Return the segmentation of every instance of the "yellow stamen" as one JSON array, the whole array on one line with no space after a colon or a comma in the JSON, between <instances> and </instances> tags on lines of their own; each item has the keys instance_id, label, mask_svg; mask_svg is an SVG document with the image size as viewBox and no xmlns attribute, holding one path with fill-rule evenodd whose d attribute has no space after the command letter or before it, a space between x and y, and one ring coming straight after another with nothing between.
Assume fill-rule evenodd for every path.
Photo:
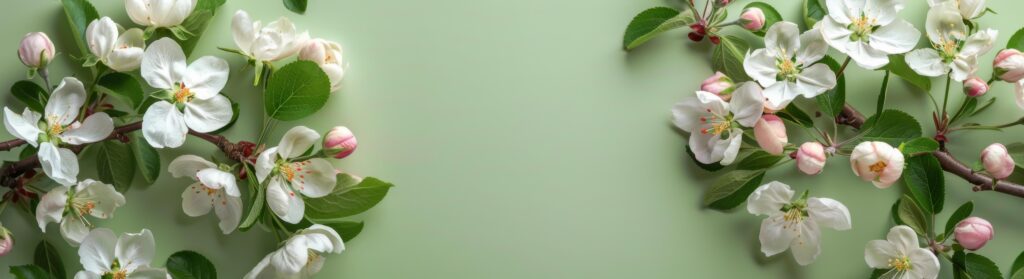
<instances>
[{"instance_id":1,"label":"yellow stamen","mask_svg":"<svg viewBox=\"0 0 1024 279\"><path fill-rule=\"evenodd\" d=\"M192 100L191 99L195 96L194 95L190 90L184 83L181 83L178 90L176 91L174 96L175 100L179 103L185 103Z\"/></svg>"},{"instance_id":2,"label":"yellow stamen","mask_svg":"<svg viewBox=\"0 0 1024 279\"><path fill-rule=\"evenodd\" d=\"M897 270L898 271L906 271L912 269L912 266L909 257L905 256L898 258L893 258L889 260L888 265L889 267Z\"/></svg>"},{"instance_id":3,"label":"yellow stamen","mask_svg":"<svg viewBox=\"0 0 1024 279\"><path fill-rule=\"evenodd\" d=\"M883 161L879 161L869 166L869 170L874 173L879 174L884 171L887 166L887 163Z\"/></svg>"}]
</instances>

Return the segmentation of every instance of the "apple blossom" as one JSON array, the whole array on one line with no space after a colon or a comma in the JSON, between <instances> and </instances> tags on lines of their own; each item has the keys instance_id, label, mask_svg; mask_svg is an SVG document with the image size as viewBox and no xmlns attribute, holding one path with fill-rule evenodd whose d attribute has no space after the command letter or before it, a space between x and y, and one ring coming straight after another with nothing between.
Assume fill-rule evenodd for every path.
<instances>
[{"instance_id":1,"label":"apple blossom","mask_svg":"<svg viewBox=\"0 0 1024 279\"><path fill-rule=\"evenodd\" d=\"M125 6L127 13L132 21L138 25L154 27L172 27L181 25L184 21L192 12L196 6L198 0L125 0Z\"/></svg>"},{"instance_id":2,"label":"apple blossom","mask_svg":"<svg viewBox=\"0 0 1024 279\"><path fill-rule=\"evenodd\" d=\"M1011 175L1016 165L1013 159L1009 154L1007 148L1003 145L999 143L993 143L985 148L981 153L981 162L985 169L993 178L1000 179L1005 179Z\"/></svg>"},{"instance_id":3,"label":"apple blossom","mask_svg":"<svg viewBox=\"0 0 1024 279\"><path fill-rule=\"evenodd\" d=\"M299 33L291 21L283 17L264 26L260 21L252 21L248 13L242 10L235 12L232 22L233 39L242 53L257 61L277 61L296 54L304 46L309 38L308 32Z\"/></svg>"},{"instance_id":4,"label":"apple blossom","mask_svg":"<svg viewBox=\"0 0 1024 279\"><path fill-rule=\"evenodd\" d=\"M260 183L267 183L266 192L267 203L271 210L285 222L296 224L303 218L305 206L301 196L297 195L296 190L306 197L315 198L322 197L332 192L337 180L336 176L337 170L327 161L321 158L299 158L303 153L314 145L320 136L317 132L303 126L296 126L285 133L278 146L270 148L260 153L255 164L255 173Z\"/></svg>"},{"instance_id":5,"label":"apple blossom","mask_svg":"<svg viewBox=\"0 0 1024 279\"><path fill-rule=\"evenodd\" d=\"M973 76L963 81L963 86L965 94L971 97L978 97L983 95L989 90L989 86L987 82L976 76Z\"/></svg>"},{"instance_id":6,"label":"apple blossom","mask_svg":"<svg viewBox=\"0 0 1024 279\"><path fill-rule=\"evenodd\" d=\"M926 19L927 35L932 44L932 48L914 50L906 55L906 62L917 73L926 76L935 77L947 74L955 81L963 81L975 73L978 68L978 58L992 49L998 33L995 29L985 29L967 37L968 27L964 23L953 3L949 1L931 8L928 12Z\"/></svg>"},{"instance_id":7,"label":"apple blossom","mask_svg":"<svg viewBox=\"0 0 1024 279\"><path fill-rule=\"evenodd\" d=\"M52 61L55 54L54 46L52 42L46 34L42 32L33 32L25 35L20 44L18 51L18 55L23 64L29 68L38 69L45 68L49 61Z\"/></svg>"},{"instance_id":8,"label":"apple blossom","mask_svg":"<svg viewBox=\"0 0 1024 279\"><path fill-rule=\"evenodd\" d=\"M994 74L996 76L1001 80L1013 83L1020 81L1024 76L1024 55L1018 49L1004 49L998 53L993 62Z\"/></svg>"},{"instance_id":9,"label":"apple blossom","mask_svg":"<svg viewBox=\"0 0 1024 279\"><path fill-rule=\"evenodd\" d=\"M352 131L346 127L342 126L336 126L329 131L325 136L323 142L323 149L326 155L331 156L337 159L341 159L346 157L353 153L356 150L358 143L356 138Z\"/></svg>"},{"instance_id":10,"label":"apple blossom","mask_svg":"<svg viewBox=\"0 0 1024 279\"><path fill-rule=\"evenodd\" d=\"M754 132L755 138L759 146L768 153L775 155L781 155L788 141L788 137L786 133L786 128L781 118L773 114L764 114L754 126Z\"/></svg>"},{"instance_id":11,"label":"apple blossom","mask_svg":"<svg viewBox=\"0 0 1024 279\"><path fill-rule=\"evenodd\" d=\"M945 2L953 2L952 4L958 11L962 18L968 20L977 18L984 14L987 8L986 5L986 0L928 0L929 6L933 7L944 3Z\"/></svg>"},{"instance_id":12,"label":"apple blossom","mask_svg":"<svg viewBox=\"0 0 1024 279\"><path fill-rule=\"evenodd\" d=\"M345 70L347 66L342 56L342 49L340 45L336 43L322 39L314 39L309 41L306 45L299 53L299 59L317 63L329 78L332 92L339 90L341 86L341 82L345 75Z\"/></svg>"},{"instance_id":13,"label":"apple blossom","mask_svg":"<svg viewBox=\"0 0 1024 279\"><path fill-rule=\"evenodd\" d=\"M916 46L921 33L910 23L897 17L898 12L904 8L903 0L825 0L826 6L829 13L822 20L818 28L827 42L838 51L847 55L861 67L871 70L881 68L889 63L888 55L905 53L911 50Z\"/></svg>"},{"instance_id":14,"label":"apple blossom","mask_svg":"<svg viewBox=\"0 0 1024 279\"><path fill-rule=\"evenodd\" d=\"M837 230L849 230L852 226L849 211L841 202L832 199L807 197L807 191L797 200L791 202L795 192L787 185L776 181L758 187L747 199L747 209L751 214L768 216L762 222L759 237L762 252L767 256L773 256L789 249L799 265L808 265L815 261L820 252L820 226Z\"/></svg>"},{"instance_id":15,"label":"apple blossom","mask_svg":"<svg viewBox=\"0 0 1024 279\"><path fill-rule=\"evenodd\" d=\"M850 157L851 165L855 174L865 181L870 181L877 187L883 189L888 188L900 178L904 168L905 161L902 152L884 142L872 141L868 141L858 144L854 149Z\"/></svg>"},{"instance_id":16,"label":"apple blossom","mask_svg":"<svg viewBox=\"0 0 1024 279\"><path fill-rule=\"evenodd\" d=\"M77 155L69 149L60 146L64 144L75 145L97 142L103 140L113 132L113 120L105 113L101 112L90 115L80 122L78 120L79 112L86 99L86 92L83 84L78 80L72 77L67 77L61 82L50 97L44 109L43 115L26 108L20 116L8 108L4 108L4 124L9 133L31 145L39 147L38 156L42 167L47 176L62 185L68 186L78 181L77 177L79 170Z\"/></svg>"},{"instance_id":17,"label":"apple blossom","mask_svg":"<svg viewBox=\"0 0 1024 279\"><path fill-rule=\"evenodd\" d=\"M0 225L0 257L8 254L13 250L14 242L13 236L8 229Z\"/></svg>"},{"instance_id":18,"label":"apple blossom","mask_svg":"<svg viewBox=\"0 0 1024 279\"><path fill-rule=\"evenodd\" d=\"M321 270L325 260L325 254L340 254L346 249L341 237L334 229L320 224L314 224L308 228L299 231L286 241L280 249L267 255L248 273L243 278L248 279L275 278L310 278Z\"/></svg>"},{"instance_id":19,"label":"apple blossom","mask_svg":"<svg viewBox=\"0 0 1024 279\"><path fill-rule=\"evenodd\" d=\"M78 252L83 269L75 275L74 279L131 278L162 279L171 277L166 270L150 267L155 254L155 241L151 232L147 229L143 229L138 233L126 233L116 238L114 232L105 228L100 228L90 232L83 242Z\"/></svg>"},{"instance_id":20,"label":"apple blossom","mask_svg":"<svg viewBox=\"0 0 1024 279\"><path fill-rule=\"evenodd\" d=\"M123 195L115 190L113 186L102 182L87 179L78 183L76 187L57 186L42 197L35 212L37 222L41 230L45 232L47 223L60 223L60 233L71 246L78 246L83 240L93 226L85 217L90 215L96 218L105 219L113 217L114 211L125 204L125 199Z\"/></svg>"},{"instance_id":21,"label":"apple blossom","mask_svg":"<svg viewBox=\"0 0 1024 279\"><path fill-rule=\"evenodd\" d=\"M155 148L178 147L183 144L189 129L204 133L211 132L223 127L229 123L233 113L230 100L220 94L228 79L229 64L221 58L209 56L201 57L186 67L185 55L180 46L170 38L163 38L151 44L144 53L141 66L141 74L150 86L164 90L161 94L153 95L160 100L150 106L144 114L142 128L145 139Z\"/></svg>"},{"instance_id":22,"label":"apple blossom","mask_svg":"<svg viewBox=\"0 0 1024 279\"><path fill-rule=\"evenodd\" d=\"M921 247L916 233L909 227L905 225L900 225L890 229L885 240L870 240L865 249L865 261L871 268L888 270L881 278L914 279L924 278L929 279L937 278L939 270L939 262L936 256L929 250Z\"/></svg>"},{"instance_id":23,"label":"apple blossom","mask_svg":"<svg viewBox=\"0 0 1024 279\"><path fill-rule=\"evenodd\" d=\"M990 240L994 237L994 231L991 223L984 219L977 217L969 217L957 223L954 231L957 242L966 249L974 251L980 249Z\"/></svg>"},{"instance_id":24,"label":"apple blossom","mask_svg":"<svg viewBox=\"0 0 1024 279\"><path fill-rule=\"evenodd\" d=\"M718 162L724 165L731 164L735 159L740 147L743 133L741 127L753 127L761 116L764 109L761 88L752 82L743 82L732 95L731 102L726 102L716 94L697 90L696 96L685 99L673 107L674 124L683 131L690 133L689 140L689 146L698 161L707 164Z\"/></svg>"},{"instance_id":25,"label":"apple blossom","mask_svg":"<svg viewBox=\"0 0 1024 279\"><path fill-rule=\"evenodd\" d=\"M743 28L753 32L760 31L764 27L765 21L765 16L763 12L759 7L745 9L740 16L740 23Z\"/></svg>"},{"instance_id":26,"label":"apple blossom","mask_svg":"<svg viewBox=\"0 0 1024 279\"><path fill-rule=\"evenodd\" d=\"M196 217L208 214L212 208L220 220L219 227L224 234L228 234L235 230L240 222L242 214L242 203L239 190L234 175L219 168L215 164L195 155L181 155L168 165L168 170L175 178L188 177L194 178L196 182L186 188L182 195L182 209L188 216Z\"/></svg>"},{"instance_id":27,"label":"apple blossom","mask_svg":"<svg viewBox=\"0 0 1024 279\"><path fill-rule=\"evenodd\" d=\"M815 175L821 172L826 162L826 154L823 145L817 142L807 142L802 144L796 152L796 160L798 169L802 172L809 175Z\"/></svg>"},{"instance_id":28,"label":"apple blossom","mask_svg":"<svg viewBox=\"0 0 1024 279\"><path fill-rule=\"evenodd\" d=\"M730 96L729 96L735 88L735 84L732 79L726 76L722 73L716 71L716 73L703 81L700 90L718 95L723 99L727 101L729 100Z\"/></svg>"},{"instance_id":29,"label":"apple blossom","mask_svg":"<svg viewBox=\"0 0 1024 279\"><path fill-rule=\"evenodd\" d=\"M801 35L796 24L789 22L778 22L770 27L764 36L765 48L755 50L747 53L743 65L747 74L765 88L763 93L766 100L766 106L772 110L780 110L784 108L798 96L812 98L834 87L837 81L834 72L826 65L822 63L815 63L823 58L828 48L818 31L814 30L807 31Z\"/></svg>"},{"instance_id":30,"label":"apple blossom","mask_svg":"<svg viewBox=\"0 0 1024 279\"><path fill-rule=\"evenodd\" d=\"M90 23L86 31L86 38L90 51L105 65L116 71L121 72L133 71L139 68L144 50L143 50L145 43L143 31L137 28L128 29L124 33L120 33L119 28L109 17L104 17Z\"/></svg>"}]
</instances>

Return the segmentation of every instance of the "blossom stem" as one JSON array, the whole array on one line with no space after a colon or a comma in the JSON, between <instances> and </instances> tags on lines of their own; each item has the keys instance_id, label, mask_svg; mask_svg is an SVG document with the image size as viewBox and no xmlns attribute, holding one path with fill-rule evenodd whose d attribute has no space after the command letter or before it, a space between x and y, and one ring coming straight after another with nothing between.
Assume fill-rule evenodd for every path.
<instances>
[{"instance_id":1,"label":"blossom stem","mask_svg":"<svg viewBox=\"0 0 1024 279\"><path fill-rule=\"evenodd\" d=\"M836 72L836 77L837 79L844 74L845 70L849 64L851 60L851 56L847 56L843 63L841 65L837 73Z\"/></svg>"},{"instance_id":2,"label":"blossom stem","mask_svg":"<svg viewBox=\"0 0 1024 279\"><path fill-rule=\"evenodd\" d=\"M45 86L45 89L48 94L52 94L53 87L52 89L49 79L48 70L45 68L43 68L39 70L38 74L40 78L43 82Z\"/></svg>"},{"instance_id":3,"label":"blossom stem","mask_svg":"<svg viewBox=\"0 0 1024 279\"><path fill-rule=\"evenodd\" d=\"M943 101L942 112L942 117L945 118L948 116L947 113L947 109L949 94L950 89L951 85L951 78L948 74L947 76L945 90Z\"/></svg>"}]
</instances>

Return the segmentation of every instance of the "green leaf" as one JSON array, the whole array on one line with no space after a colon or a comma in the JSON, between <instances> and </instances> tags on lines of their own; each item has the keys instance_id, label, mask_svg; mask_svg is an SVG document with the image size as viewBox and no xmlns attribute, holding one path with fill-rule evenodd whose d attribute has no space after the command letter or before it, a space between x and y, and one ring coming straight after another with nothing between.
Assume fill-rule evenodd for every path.
<instances>
[{"instance_id":1,"label":"green leaf","mask_svg":"<svg viewBox=\"0 0 1024 279\"><path fill-rule=\"evenodd\" d=\"M883 111L886 99L888 89L888 85L891 71L886 70L884 76L879 94L876 101L876 115L881 113ZM878 119L874 119L877 121Z\"/></svg>"},{"instance_id":2,"label":"green leaf","mask_svg":"<svg viewBox=\"0 0 1024 279\"><path fill-rule=\"evenodd\" d=\"M1013 34L1008 41L1006 48L1011 49L1016 49L1020 51L1024 51L1024 27Z\"/></svg>"},{"instance_id":3,"label":"green leaf","mask_svg":"<svg viewBox=\"0 0 1024 279\"><path fill-rule=\"evenodd\" d=\"M130 75L122 73L112 73L103 76L97 84L104 93L111 94L122 97L128 101L129 101L132 108L139 106L145 97L145 94L141 85L135 78Z\"/></svg>"},{"instance_id":4,"label":"green leaf","mask_svg":"<svg viewBox=\"0 0 1024 279\"><path fill-rule=\"evenodd\" d=\"M765 20L761 30L752 33L763 37L768 29L774 24L783 20L782 16L780 14L774 7L769 4L762 2L752 2L745 6L744 10L751 8L757 8L761 9L765 17Z\"/></svg>"},{"instance_id":5,"label":"green leaf","mask_svg":"<svg viewBox=\"0 0 1024 279\"><path fill-rule=\"evenodd\" d=\"M58 252L55 247L44 239L36 247L34 254L34 264L42 268L43 270L57 278L67 278L63 262Z\"/></svg>"},{"instance_id":6,"label":"green leaf","mask_svg":"<svg viewBox=\"0 0 1024 279\"><path fill-rule=\"evenodd\" d=\"M52 278L45 270L38 266L34 265L23 265L19 266L10 266L9 272L14 275L16 279L43 279Z\"/></svg>"},{"instance_id":7,"label":"green leaf","mask_svg":"<svg viewBox=\"0 0 1024 279\"><path fill-rule=\"evenodd\" d=\"M896 200L892 206L891 205L891 210L890 214L893 221L895 225L905 225L905 224L901 219L899 216L900 200Z\"/></svg>"},{"instance_id":8,"label":"green leaf","mask_svg":"<svg viewBox=\"0 0 1024 279\"><path fill-rule=\"evenodd\" d=\"M816 99L822 112L834 118L840 114L845 104L846 85L845 84L845 74L838 77L836 85L833 89L829 90L822 94L817 96ZM825 56L821 63L828 65L835 73L840 69L841 65L831 57ZM806 0L809 1L817 1L815 0Z\"/></svg>"},{"instance_id":9,"label":"green leaf","mask_svg":"<svg viewBox=\"0 0 1024 279\"><path fill-rule=\"evenodd\" d=\"M926 235L929 229L928 222L929 219L926 215L910 196L904 195L899 202L898 216L906 225L914 229L919 235Z\"/></svg>"},{"instance_id":10,"label":"green leaf","mask_svg":"<svg viewBox=\"0 0 1024 279\"><path fill-rule=\"evenodd\" d=\"M628 51L633 49L651 39L656 35L666 31L681 27L687 26L695 22L693 13L689 12L681 12L672 8L664 7L656 7L644 11L635 16L626 28L623 39L623 49Z\"/></svg>"},{"instance_id":11,"label":"green leaf","mask_svg":"<svg viewBox=\"0 0 1024 279\"><path fill-rule=\"evenodd\" d=\"M702 163L696 159L695 155L689 146L687 146L686 151L689 156L694 164L703 169L710 172L714 172L720 170L725 167L718 162L710 164L706 164Z\"/></svg>"},{"instance_id":12,"label":"green leaf","mask_svg":"<svg viewBox=\"0 0 1024 279\"><path fill-rule=\"evenodd\" d=\"M336 231L342 238L343 242L347 243L359 234L362 230L364 226L364 222L346 221L337 221L333 222L326 222L322 224L329 227L330 227Z\"/></svg>"},{"instance_id":13,"label":"green leaf","mask_svg":"<svg viewBox=\"0 0 1024 279\"><path fill-rule=\"evenodd\" d=\"M905 155L910 156L915 156L920 155L926 153L930 153L938 150L939 146L938 142L931 138L924 137L920 137L905 142L900 145L900 149Z\"/></svg>"},{"instance_id":14,"label":"green leaf","mask_svg":"<svg viewBox=\"0 0 1024 279\"><path fill-rule=\"evenodd\" d=\"M324 106L330 94L330 83L327 76L316 63L308 61L297 61L284 66L270 77L264 96L266 114L272 118L284 121L298 120L314 113Z\"/></svg>"},{"instance_id":15,"label":"green leaf","mask_svg":"<svg viewBox=\"0 0 1024 279\"><path fill-rule=\"evenodd\" d=\"M99 147L96 159L97 169L97 173L101 181L110 183L116 188L118 192L125 193L130 186L135 174L135 160L131 146L112 140L94 144Z\"/></svg>"},{"instance_id":16,"label":"green leaf","mask_svg":"<svg viewBox=\"0 0 1024 279\"><path fill-rule=\"evenodd\" d=\"M918 74L908 66L903 55L889 55L889 64L883 68L889 71L918 88L922 89L926 93L930 91L931 85L931 79L927 77Z\"/></svg>"},{"instance_id":17,"label":"green leaf","mask_svg":"<svg viewBox=\"0 0 1024 279\"><path fill-rule=\"evenodd\" d=\"M902 143L922 136L922 128L917 121L911 116L904 112L896 110L886 110L881 113L881 119L876 121L877 115L873 116L866 121L863 129L865 133L862 139L865 141L880 141L885 142L893 146L898 146Z\"/></svg>"},{"instance_id":18,"label":"green leaf","mask_svg":"<svg viewBox=\"0 0 1024 279\"><path fill-rule=\"evenodd\" d=\"M1014 160L1014 161L1018 167L1024 168L1024 143L1016 142L1018 143L1013 143L1005 145L1007 149L1008 153Z\"/></svg>"},{"instance_id":19,"label":"green leaf","mask_svg":"<svg viewBox=\"0 0 1024 279\"><path fill-rule=\"evenodd\" d=\"M706 192L703 199L703 204L710 208L721 210L728 210L734 208L743 203L752 192L761 184L765 171L763 170L733 170L718 178L714 184Z\"/></svg>"},{"instance_id":20,"label":"green leaf","mask_svg":"<svg viewBox=\"0 0 1024 279\"><path fill-rule=\"evenodd\" d=\"M973 211L973 202L969 201L960 206L957 210L952 213L945 225L943 235L947 238L952 235L955 228L956 224L970 216Z\"/></svg>"},{"instance_id":21,"label":"green leaf","mask_svg":"<svg viewBox=\"0 0 1024 279\"><path fill-rule=\"evenodd\" d=\"M908 191L913 199L925 214L929 215L941 212L943 205L945 196L944 173L937 159L931 154L926 155L911 157L906 160L907 165L904 170L900 181Z\"/></svg>"},{"instance_id":22,"label":"green leaf","mask_svg":"<svg viewBox=\"0 0 1024 279\"><path fill-rule=\"evenodd\" d=\"M804 0L803 7L803 19L806 27L809 29L826 16L827 12L824 6L822 6L819 0Z\"/></svg>"},{"instance_id":23,"label":"green leaf","mask_svg":"<svg viewBox=\"0 0 1024 279\"><path fill-rule=\"evenodd\" d=\"M750 79L747 75L743 66L744 57L750 46L743 39L730 35L720 36L720 43L714 49L712 55L712 68L723 73L734 81L738 82L745 81Z\"/></svg>"},{"instance_id":24,"label":"green leaf","mask_svg":"<svg viewBox=\"0 0 1024 279\"><path fill-rule=\"evenodd\" d=\"M333 192L321 198L311 198L305 200L306 207L304 215L314 222L320 221L327 222L350 216L364 212L379 203L385 196L393 184L371 177L360 180L352 175L342 173L338 175L338 182Z\"/></svg>"},{"instance_id":25,"label":"green leaf","mask_svg":"<svg viewBox=\"0 0 1024 279\"><path fill-rule=\"evenodd\" d=\"M1015 279L1019 276L1024 276L1024 262L1024 251L1018 255L1012 264L1008 274L1010 278Z\"/></svg>"},{"instance_id":26,"label":"green leaf","mask_svg":"<svg viewBox=\"0 0 1024 279\"><path fill-rule=\"evenodd\" d=\"M987 258L978 254L972 253L967 253L965 259L965 270L971 279L975 279L1002 278L1001 272L1000 272L998 267L994 262Z\"/></svg>"},{"instance_id":27,"label":"green leaf","mask_svg":"<svg viewBox=\"0 0 1024 279\"><path fill-rule=\"evenodd\" d=\"M11 90L12 95L32 110L40 113L44 111L45 105L48 99L48 93L36 83L26 80L16 82L12 85Z\"/></svg>"},{"instance_id":28,"label":"green leaf","mask_svg":"<svg viewBox=\"0 0 1024 279\"><path fill-rule=\"evenodd\" d=\"M780 155L773 155L761 150L757 150L752 153L739 162L736 169L741 170L762 170L767 169L771 167L784 157Z\"/></svg>"},{"instance_id":29,"label":"green leaf","mask_svg":"<svg viewBox=\"0 0 1024 279\"><path fill-rule=\"evenodd\" d=\"M86 42L86 29L89 23L99 18L99 14L91 3L87 0L61 0L65 14L71 28L72 34L75 39L75 41L81 51L83 57L91 54L91 53Z\"/></svg>"},{"instance_id":30,"label":"green leaf","mask_svg":"<svg viewBox=\"0 0 1024 279\"><path fill-rule=\"evenodd\" d=\"M991 107L995 102L997 98L998 97L993 97L988 99L982 104L971 112L965 115L969 117L975 116L985 111ZM974 99L978 99L976 98L971 98Z\"/></svg>"},{"instance_id":31,"label":"green leaf","mask_svg":"<svg viewBox=\"0 0 1024 279\"><path fill-rule=\"evenodd\" d=\"M177 252L171 255L166 262L166 267L169 274L175 279L216 279L217 275L215 266L210 261L200 254L195 252L186 250Z\"/></svg>"},{"instance_id":32,"label":"green leaf","mask_svg":"<svg viewBox=\"0 0 1024 279\"><path fill-rule=\"evenodd\" d=\"M283 0L284 4L287 9L298 14L304 14L307 8L307 0Z\"/></svg>"},{"instance_id":33,"label":"green leaf","mask_svg":"<svg viewBox=\"0 0 1024 279\"><path fill-rule=\"evenodd\" d=\"M255 189L256 196L251 201L251 205L245 219L239 224L239 230L246 231L254 225L258 221L265 204L265 195L266 189L257 180L253 167L249 164L244 164L248 178L247 180L251 189Z\"/></svg>"},{"instance_id":34,"label":"green leaf","mask_svg":"<svg viewBox=\"0 0 1024 279\"><path fill-rule=\"evenodd\" d=\"M814 128L814 123L810 116L801 110L800 108L793 104L789 104L786 108L775 113L779 117L783 119L806 128Z\"/></svg>"},{"instance_id":35,"label":"green leaf","mask_svg":"<svg viewBox=\"0 0 1024 279\"><path fill-rule=\"evenodd\" d=\"M180 39L173 37L180 45L187 56L191 54L199 40L209 23L216 14L217 8L224 4L225 0L198 0L192 13L183 22L180 27L184 32L191 34L187 40Z\"/></svg>"},{"instance_id":36,"label":"green leaf","mask_svg":"<svg viewBox=\"0 0 1024 279\"><path fill-rule=\"evenodd\" d=\"M134 135L130 137L130 142L132 153L134 154L135 160L143 177L147 183L152 184L158 178L161 171L161 161L159 153L142 137Z\"/></svg>"}]
</instances>

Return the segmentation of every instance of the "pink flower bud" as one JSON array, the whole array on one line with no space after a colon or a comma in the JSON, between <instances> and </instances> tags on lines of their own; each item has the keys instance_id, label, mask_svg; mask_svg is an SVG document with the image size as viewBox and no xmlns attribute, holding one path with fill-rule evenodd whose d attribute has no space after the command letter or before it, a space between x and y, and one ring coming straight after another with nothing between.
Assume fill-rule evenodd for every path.
<instances>
[{"instance_id":1,"label":"pink flower bud","mask_svg":"<svg viewBox=\"0 0 1024 279\"><path fill-rule=\"evenodd\" d=\"M800 146L796 153L796 160L798 169L802 172L809 175L815 175L821 172L826 162L826 154L823 145L817 142L806 142Z\"/></svg>"},{"instance_id":2,"label":"pink flower bud","mask_svg":"<svg viewBox=\"0 0 1024 279\"><path fill-rule=\"evenodd\" d=\"M721 96L724 100L728 101L728 97L734 89L734 83L731 79L720 72L716 72L716 73L702 82L701 89L703 91L709 92Z\"/></svg>"},{"instance_id":3,"label":"pink flower bud","mask_svg":"<svg viewBox=\"0 0 1024 279\"><path fill-rule=\"evenodd\" d=\"M989 89L987 82L978 77L974 76L969 78L963 82L963 86L965 94L971 97L976 97L984 95Z\"/></svg>"},{"instance_id":4,"label":"pink flower bud","mask_svg":"<svg viewBox=\"0 0 1024 279\"><path fill-rule=\"evenodd\" d=\"M343 126L336 126L329 131L324 138L323 145L324 153L338 159L345 158L354 152L357 147L357 140L351 130Z\"/></svg>"},{"instance_id":5,"label":"pink flower bud","mask_svg":"<svg viewBox=\"0 0 1024 279\"><path fill-rule=\"evenodd\" d=\"M763 27L765 23L765 16L762 10L758 8L751 8L744 10L740 17L740 22L742 27L750 31L760 31Z\"/></svg>"},{"instance_id":6,"label":"pink flower bud","mask_svg":"<svg viewBox=\"0 0 1024 279\"><path fill-rule=\"evenodd\" d=\"M1008 82L1015 83L1024 78L1024 54L1015 49L1004 49L998 53L993 62L994 74L1001 80Z\"/></svg>"},{"instance_id":7,"label":"pink flower bud","mask_svg":"<svg viewBox=\"0 0 1024 279\"><path fill-rule=\"evenodd\" d=\"M719 6L726 6L732 1L728 0L718 0L717 2Z\"/></svg>"},{"instance_id":8,"label":"pink flower bud","mask_svg":"<svg viewBox=\"0 0 1024 279\"><path fill-rule=\"evenodd\" d=\"M9 253L13 249L14 243L13 237L10 233L6 228L0 227L0 256L3 256Z\"/></svg>"},{"instance_id":9,"label":"pink flower bud","mask_svg":"<svg viewBox=\"0 0 1024 279\"><path fill-rule=\"evenodd\" d=\"M993 143L984 149L981 153L981 161L986 171L993 177L997 179L1005 179L1011 175L1015 167L1015 163L1012 157L1008 153L1008 151L1004 145L997 143Z\"/></svg>"},{"instance_id":10,"label":"pink flower bud","mask_svg":"<svg viewBox=\"0 0 1024 279\"><path fill-rule=\"evenodd\" d=\"M956 224L955 232L955 238L960 245L969 250L977 250L981 248L990 240L994 237L994 231L992 225L986 220L976 217L969 217Z\"/></svg>"},{"instance_id":11,"label":"pink flower bud","mask_svg":"<svg viewBox=\"0 0 1024 279\"><path fill-rule=\"evenodd\" d=\"M774 155L782 155L785 146L788 142L788 138L785 126L782 119L772 114L765 114L757 121L754 127L754 132L755 138L760 147L767 152Z\"/></svg>"},{"instance_id":12,"label":"pink flower bud","mask_svg":"<svg viewBox=\"0 0 1024 279\"><path fill-rule=\"evenodd\" d=\"M46 34L41 32L26 33L26 35L21 42L18 52L20 59L24 65L36 69L45 67L48 62L52 60L55 52L53 44Z\"/></svg>"}]
</instances>

